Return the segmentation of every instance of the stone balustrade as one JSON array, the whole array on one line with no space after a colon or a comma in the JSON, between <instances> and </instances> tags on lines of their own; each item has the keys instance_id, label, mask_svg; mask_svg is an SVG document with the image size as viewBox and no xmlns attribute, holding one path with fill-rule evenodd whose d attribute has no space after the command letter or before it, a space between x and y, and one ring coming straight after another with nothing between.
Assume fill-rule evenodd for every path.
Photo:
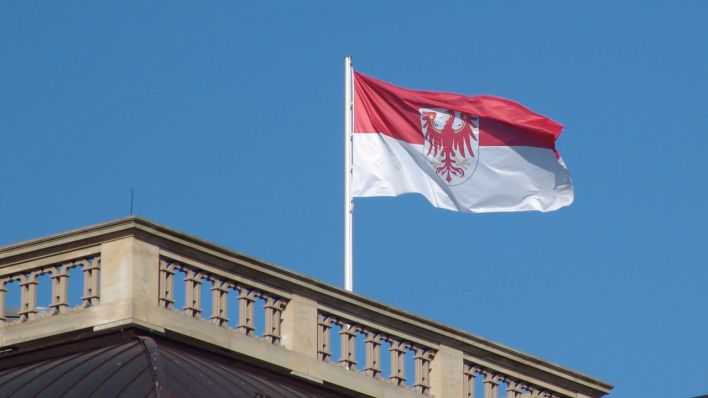
<instances>
[{"instance_id":1,"label":"stone balustrade","mask_svg":"<svg viewBox=\"0 0 708 398\"><path fill-rule=\"evenodd\" d=\"M482 397L486 398L503 396L507 398L559 398L571 395L554 392L552 386L545 388L512 376L510 376L501 371L478 366L469 361L465 361L464 368L464 397L469 398ZM476 386L480 384L483 386L483 395L476 395Z\"/></svg>"},{"instance_id":2,"label":"stone balustrade","mask_svg":"<svg viewBox=\"0 0 708 398\"><path fill-rule=\"evenodd\" d=\"M87 257L74 259L54 264L54 263L38 265L32 263L19 265L0 275L0 324L13 323L6 315L7 291L7 285L15 281L19 282L19 305L16 313L18 319L14 322L26 322L35 319L40 316L49 316L64 313L79 308L85 308L99 304L100 297L99 293L100 255L95 255ZM83 281L83 294L81 298L81 305L73 308L70 307L68 298L69 296L68 285L71 269L80 269ZM37 304L38 289L50 289L51 301L48 306L48 311L43 311L40 315L40 309ZM39 286L42 275L50 275L50 282L43 286Z\"/></svg>"},{"instance_id":3,"label":"stone balustrade","mask_svg":"<svg viewBox=\"0 0 708 398\"><path fill-rule=\"evenodd\" d=\"M0 249L0 351L29 341L82 330L100 331L131 326L201 342L231 352L237 357L276 367L297 377L374 397L410 397L421 396L479 398L532 398L587 398L604 396L612 388L609 384L461 331L394 308L136 217L121 220ZM80 302L72 306L69 299L77 285L70 278L82 278ZM15 303L18 307L16 319L10 319L4 311ZM20 297L7 297L12 283ZM43 297L48 306L38 307L38 297Z\"/></svg>"},{"instance_id":4,"label":"stone balustrade","mask_svg":"<svg viewBox=\"0 0 708 398\"><path fill-rule=\"evenodd\" d=\"M228 294L233 291L237 293L238 309L238 323L235 330L247 336L254 336L255 326L254 322L255 302L259 298L264 300L263 310L265 323L263 339L272 344L279 344L281 339L281 333L282 313L287 303L287 299L280 297L276 294L251 286L234 276L227 276L211 274L197 267L187 265L171 259L162 257L160 261L159 293L158 302L160 307L168 309L174 309L174 282L174 273L179 270L185 274L183 290L185 298L183 313L197 319L208 320L217 325L224 327L229 327L228 310ZM211 312L209 317L202 316L203 311L201 304L201 284L208 281L211 285Z\"/></svg>"},{"instance_id":5,"label":"stone balustrade","mask_svg":"<svg viewBox=\"0 0 708 398\"><path fill-rule=\"evenodd\" d=\"M410 352L414 360L414 383L412 387L415 391L427 395L430 390L430 364L435 354L435 349L425 343L413 343L405 337L403 331L394 334L383 332L375 326L365 325L360 321L356 322L343 317L320 311L318 315L318 358L325 362L332 362L331 344L332 338L332 326L336 324L339 328L340 341L339 348L339 365L350 370L357 370L356 349L357 335L364 336L363 342L365 346L365 365L362 369L366 375L379 380L383 379L381 364L381 347L383 342L388 343L390 356L389 364L390 370L387 380L395 386L406 387L406 353Z\"/></svg>"}]
</instances>

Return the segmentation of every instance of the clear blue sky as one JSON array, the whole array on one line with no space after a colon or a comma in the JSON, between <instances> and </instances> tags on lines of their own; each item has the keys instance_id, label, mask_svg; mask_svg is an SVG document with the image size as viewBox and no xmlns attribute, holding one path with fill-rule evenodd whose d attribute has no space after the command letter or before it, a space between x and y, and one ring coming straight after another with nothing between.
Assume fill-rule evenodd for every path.
<instances>
[{"instance_id":1,"label":"clear blue sky","mask_svg":"<svg viewBox=\"0 0 708 398\"><path fill-rule=\"evenodd\" d=\"M708 1L489 2L240 2L136 1L50 2L0 0L0 246L128 215L130 188L136 190L136 214L336 285L342 285L342 58L352 54L356 69L403 87L509 97L566 125L558 145L575 182L576 203L555 213L460 214L433 208L420 196L357 199L355 219L355 292L468 331L615 384L614 397L687 397L708 393L708 152Z\"/></svg>"}]
</instances>

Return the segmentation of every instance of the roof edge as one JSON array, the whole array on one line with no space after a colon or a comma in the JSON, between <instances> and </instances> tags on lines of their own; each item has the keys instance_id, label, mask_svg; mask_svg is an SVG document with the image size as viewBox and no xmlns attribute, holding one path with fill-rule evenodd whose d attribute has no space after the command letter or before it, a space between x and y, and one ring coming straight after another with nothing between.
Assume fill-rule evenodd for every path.
<instances>
[{"instance_id":1,"label":"roof edge","mask_svg":"<svg viewBox=\"0 0 708 398\"><path fill-rule=\"evenodd\" d=\"M0 268L31 258L42 257L59 251L91 246L110 240L147 233L159 239L167 239L178 244L185 242L195 245L210 252L210 256L217 256L226 261L237 261L258 270L266 272L311 292L312 295L320 294L326 296L333 302L358 306L363 305L384 312L402 322L427 329L430 335L435 335L443 341L455 341L460 345L468 344L482 350L528 362L548 373L560 376L569 381L603 393L608 393L613 389L613 385L595 378L574 371L553 363L470 333L388 305L298 273L191 235L138 216L130 216L69 231L0 247Z\"/></svg>"}]
</instances>

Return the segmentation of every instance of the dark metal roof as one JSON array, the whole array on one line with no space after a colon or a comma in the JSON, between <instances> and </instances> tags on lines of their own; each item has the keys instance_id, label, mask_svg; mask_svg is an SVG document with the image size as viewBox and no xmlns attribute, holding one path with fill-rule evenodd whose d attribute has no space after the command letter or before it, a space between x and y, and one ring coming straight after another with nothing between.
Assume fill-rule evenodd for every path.
<instances>
[{"instance_id":1,"label":"dark metal roof","mask_svg":"<svg viewBox=\"0 0 708 398\"><path fill-rule=\"evenodd\" d=\"M118 341L114 338L79 340L57 346L46 347L27 353L19 352L7 358L0 357L0 397L149 397L232 397L265 398L338 398L346 395L316 384L205 350L153 335L123 335Z\"/></svg>"}]
</instances>

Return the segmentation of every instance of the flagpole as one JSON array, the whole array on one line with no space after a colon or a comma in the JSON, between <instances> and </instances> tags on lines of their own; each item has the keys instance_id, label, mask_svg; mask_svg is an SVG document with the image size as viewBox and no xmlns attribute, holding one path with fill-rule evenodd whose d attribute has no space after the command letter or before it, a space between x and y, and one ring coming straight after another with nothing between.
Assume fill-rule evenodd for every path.
<instances>
[{"instance_id":1,"label":"flagpole","mask_svg":"<svg viewBox=\"0 0 708 398\"><path fill-rule=\"evenodd\" d=\"M349 291L353 291L353 203L351 187L352 173L352 136L353 104L352 87L353 89L352 57L347 55L344 59L345 72L344 99L344 128L345 154L344 181L345 185L344 210L344 257L345 289Z\"/></svg>"}]
</instances>

